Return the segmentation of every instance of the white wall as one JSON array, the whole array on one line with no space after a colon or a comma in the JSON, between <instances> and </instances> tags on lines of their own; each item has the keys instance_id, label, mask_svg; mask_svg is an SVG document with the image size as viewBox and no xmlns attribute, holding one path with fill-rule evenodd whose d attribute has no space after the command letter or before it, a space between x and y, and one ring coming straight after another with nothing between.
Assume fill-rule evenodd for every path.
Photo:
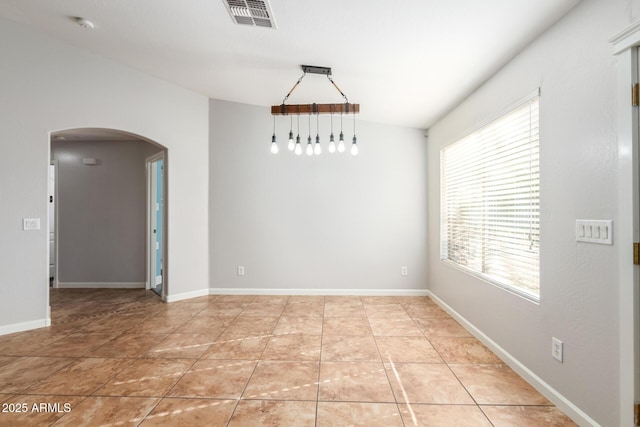
<instances>
[{"instance_id":1,"label":"white wall","mask_svg":"<svg viewBox=\"0 0 640 427\"><path fill-rule=\"evenodd\" d=\"M575 219L611 219L617 221L617 167L615 62L608 39L632 22L629 2L620 0L583 0L573 11L526 49L458 107L429 130L428 152L429 162L429 252L428 275L430 290L437 296L595 421L604 426L619 425L618 258L617 247L575 242ZM540 114L541 215L540 281L541 301L536 305L452 268L439 261L439 150L474 129L482 122L503 111L507 106L537 89L541 87ZM558 363L550 354L552 336L564 341L564 363ZM558 402L567 411L566 402Z\"/></svg>"},{"instance_id":2,"label":"white wall","mask_svg":"<svg viewBox=\"0 0 640 427\"><path fill-rule=\"evenodd\" d=\"M324 143L324 153L319 157L296 156L285 148L290 124L289 117L278 117L277 130L280 151L276 156L269 152L273 123L269 108L212 100L210 104L211 209L211 292L251 290L268 293L279 291L310 293L424 292L426 287L425 259L426 255L426 146L423 131L362 122L356 124L361 155L354 157L347 153L330 155L326 149L330 127L329 116L320 117L321 136ZM307 116L302 116L300 133L305 145L308 134ZM351 141L353 121L344 120L345 138ZM245 266L245 276L237 276L237 265ZM401 277L400 272L403 265L407 265L409 276ZM336 139L339 132L339 117L334 117ZM311 126L314 139L316 125L314 119Z\"/></svg>"},{"instance_id":3,"label":"white wall","mask_svg":"<svg viewBox=\"0 0 640 427\"><path fill-rule=\"evenodd\" d=\"M59 43L14 23L2 20L0 26L0 68L1 84L0 109L0 191L1 196L0 233L0 333L45 325L48 302L47 229L47 166L49 162L49 133L58 130L84 127L117 129L143 136L168 148L168 263L167 270L170 298L208 289L208 102L206 98L101 58L87 51ZM40 218L44 228L38 231L21 231L22 221L25 217Z\"/></svg>"},{"instance_id":4,"label":"white wall","mask_svg":"<svg viewBox=\"0 0 640 427\"><path fill-rule=\"evenodd\" d=\"M58 215L58 276L56 280L60 286L81 286L105 284L116 286L120 284L137 284L143 287L146 280L146 233L147 211L146 158L162 151L160 147L141 140L126 141L55 141L51 142L52 158L57 160L57 184L58 190L56 199ZM97 165L83 165L83 158L97 158Z\"/></svg>"}]
</instances>

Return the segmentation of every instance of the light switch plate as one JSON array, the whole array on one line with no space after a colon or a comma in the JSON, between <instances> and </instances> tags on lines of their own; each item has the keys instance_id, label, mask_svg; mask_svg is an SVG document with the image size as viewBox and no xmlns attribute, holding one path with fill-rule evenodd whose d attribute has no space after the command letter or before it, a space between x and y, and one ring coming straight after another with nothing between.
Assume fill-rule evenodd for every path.
<instances>
[{"instance_id":1,"label":"light switch plate","mask_svg":"<svg viewBox=\"0 0 640 427\"><path fill-rule=\"evenodd\" d=\"M599 244L612 245L613 243L613 238L612 220L576 220L576 241Z\"/></svg>"}]
</instances>

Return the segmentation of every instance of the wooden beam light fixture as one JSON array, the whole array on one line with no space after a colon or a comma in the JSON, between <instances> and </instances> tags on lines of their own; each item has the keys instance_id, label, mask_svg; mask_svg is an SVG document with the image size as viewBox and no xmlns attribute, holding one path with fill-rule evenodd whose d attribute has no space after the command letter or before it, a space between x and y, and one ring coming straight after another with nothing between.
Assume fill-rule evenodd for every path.
<instances>
[{"instance_id":1,"label":"wooden beam light fixture","mask_svg":"<svg viewBox=\"0 0 640 427\"><path fill-rule=\"evenodd\" d=\"M298 115L298 135L294 141L293 134L293 120L291 117L291 124L288 141L288 149L298 155L302 153L300 145L299 126L299 115L304 114L309 115L309 133L307 151L308 155L321 154L320 138L318 130L315 140L315 147L311 149L311 114L316 115L316 130L319 126L319 121L318 116L321 114L331 114L331 132L328 150L331 153L341 153L345 151L344 142L344 136L342 130L342 118L344 114L353 114L354 120L354 135L352 140L351 155L358 155L357 139L355 135L355 114L358 114L360 110L359 104L350 103L347 97L337 85L331 77L332 73L331 68L316 66L302 65L303 74L294 85L285 97L280 105L271 105L271 113L274 117L274 126L271 144L271 152L276 155L279 150L276 142L275 125L275 116ZM319 103L303 104L286 104L287 100L294 91L300 84L307 73L325 75L330 82L346 101L343 103L317 104ZM341 130L337 150L333 131L333 114L340 114Z\"/></svg>"}]
</instances>

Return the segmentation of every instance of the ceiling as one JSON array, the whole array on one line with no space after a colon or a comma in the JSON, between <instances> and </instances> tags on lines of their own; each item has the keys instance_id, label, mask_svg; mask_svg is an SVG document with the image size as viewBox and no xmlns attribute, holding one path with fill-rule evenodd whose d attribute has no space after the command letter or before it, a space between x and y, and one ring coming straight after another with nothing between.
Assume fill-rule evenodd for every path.
<instances>
[{"instance_id":1,"label":"ceiling","mask_svg":"<svg viewBox=\"0 0 640 427\"><path fill-rule=\"evenodd\" d=\"M242 26L233 22L222 0L1 0L0 16L34 27L46 34L212 98L265 106L279 104L302 73L300 64L332 67L334 80L352 102L361 104L360 119L425 129L456 105L529 43L577 4L580 0L401 0L269 0L277 29ZM308 74L287 103L342 102L342 98L323 75ZM84 30L74 22L73 17L85 17L95 24L95 30Z\"/></svg>"}]
</instances>

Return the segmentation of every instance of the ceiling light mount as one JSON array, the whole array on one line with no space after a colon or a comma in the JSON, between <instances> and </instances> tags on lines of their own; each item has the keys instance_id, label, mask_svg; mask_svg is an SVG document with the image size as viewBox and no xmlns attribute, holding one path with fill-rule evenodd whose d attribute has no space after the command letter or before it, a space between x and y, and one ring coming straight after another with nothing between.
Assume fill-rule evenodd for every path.
<instances>
[{"instance_id":1,"label":"ceiling light mount","mask_svg":"<svg viewBox=\"0 0 640 427\"><path fill-rule=\"evenodd\" d=\"M301 67L304 73L318 74L330 76L332 73L332 71L330 67L313 66L307 65L301 65Z\"/></svg>"}]
</instances>

